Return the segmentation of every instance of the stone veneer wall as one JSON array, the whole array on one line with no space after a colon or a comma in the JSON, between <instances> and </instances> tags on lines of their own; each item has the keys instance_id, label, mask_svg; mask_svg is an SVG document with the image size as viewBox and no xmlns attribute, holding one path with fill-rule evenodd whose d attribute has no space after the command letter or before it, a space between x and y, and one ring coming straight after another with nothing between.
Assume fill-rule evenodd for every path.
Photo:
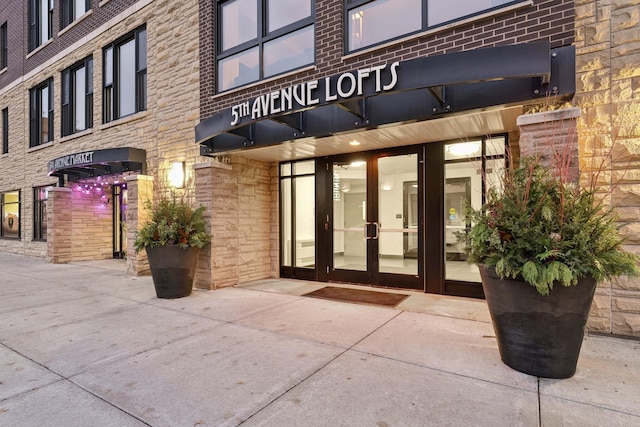
<instances>
[{"instance_id":1,"label":"stone veneer wall","mask_svg":"<svg viewBox=\"0 0 640 427\"><path fill-rule=\"evenodd\" d=\"M640 0L575 0L575 29L577 92L573 102L583 110L578 125L581 165L584 179L588 179L591 170L602 164L604 169L598 184L604 189L603 195L619 213L623 232L628 239L626 249L640 253L640 125L640 19ZM598 287L588 326L593 331L640 337L640 278L623 278L612 283L602 283Z\"/></svg>"},{"instance_id":2,"label":"stone veneer wall","mask_svg":"<svg viewBox=\"0 0 640 427\"><path fill-rule=\"evenodd\" d=\"M145 251L136 254L134 245L136 234L135 232L140 229L149 216L148 212L144 206L145 200L153 200L154 185L153 178L145 175L134 175L126 178L127 188L127 197L126 226L128 231L126 235L127 259L127 273L130 275L150 275L150 270Z\"/></svg>"},{"instance_id":3,"label":"stone veneer wall","mask_svg":"<svg viewBox=\"0 0 640 427\"><path fill-rule=\"evenodd\" d=\"M89 195L73 189L72 193L70 210L66 214L72 216L72 228L71 232L72 244L72 261L81 261L101 259L108 259L113 257L113 247L111 243L113 238L112 201L105 205L100 199L100 195L94 194L93 190Z\"/></svg>"},{"instance_id":4,"label":"stone veneer wall","mask_svg":"<svg viewBox=\"0 0 640 427\"><path fill-rule=\"evenodd\" d=\"M205 216L209 224L208 230L212 235L211 245L201 252L195 282L195 287L209 289L236 285L240 283L277 276L277 256L273 259L274 251L278 251L277 241L278 227L272 225L278 222L278 213L273 201L277 199L277 186L274 191L272 174L278 169L270 164L239 157L231 157L231 162L226 164L215 161L196 165L196 204L206 206Z\"/></svg>"}]
</instances>

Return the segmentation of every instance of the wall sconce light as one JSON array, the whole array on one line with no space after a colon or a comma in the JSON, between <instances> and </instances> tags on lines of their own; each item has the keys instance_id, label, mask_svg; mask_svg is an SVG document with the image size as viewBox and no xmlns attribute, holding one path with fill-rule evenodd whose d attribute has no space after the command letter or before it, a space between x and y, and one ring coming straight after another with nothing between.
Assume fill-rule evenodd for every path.
<instances>
[{"instance_id":1,"label":"wall sconce light","mask_svg":"<svg viewBox=\"0 0 640 427\"><path fill-rule=\"evenodd\" d=\"M171 167L168 174L168 179L170 185L176 188L183 188L185 179L185 162L174 162Z\"/></svg>"},{"instance_id":2,"label":"wall sconce light","mask_svg":"<svg viewBox=\"0 0 640 427\"><path fill-rule=\"evenodd\" d=\"M100 201L105 205L107 205L108 204L110 199L109 198L106 194L102 194L101 198L100 196Z\"/></svg>"}]
</instances>

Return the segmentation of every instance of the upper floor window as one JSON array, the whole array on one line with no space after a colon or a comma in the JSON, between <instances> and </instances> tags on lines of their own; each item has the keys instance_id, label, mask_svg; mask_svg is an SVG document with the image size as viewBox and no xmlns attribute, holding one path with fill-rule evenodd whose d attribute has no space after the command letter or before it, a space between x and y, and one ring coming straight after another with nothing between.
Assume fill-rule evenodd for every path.
<instances>
[{"instance_id":1,"label":"upper floor window","mask_svg":"<svg viewBox=\"0 0 640 427\"><path fill-rule=\"evenodd\" d=\"M90 0L60 0L61 8L61 14L60 18L61 20L61 28L64 28L79 18L83 15L89 10L90 6Z\"/></svg>"},{"instance_id":2,"label":"upper floor window","mask_svg":"<svg viewBox=\"0 0 640 427\"><path fill-rule=\"evenodd\" d=\"M2 226L0 229L0 237L19 239L21 235L20 218L20 191L13 191L0 194L0 215L2 219Z\"/></svg>"},{"instance_id":3,"label":"upper floor window","mask_svg":"<svg viewBox=\"0 0 640 427\"><path fill-rule=\"evenodd\" d=\"M66 69L62 73L62 137L91 128L93 125L93 58L89 57Z\"/></svg>"},{"instance_id":4,"label":"upper floor window","mask_svg":"<svg viewBox=\"0 0 640 427\"><path fill-rule=\"evenodd\" d=\"M30 18L29 45L31 51L42 45L52 37L53 20L54 0L29 0L30 9L29 13Z\"/></svg>"},{"instance_id":5,"label":"upper floor window","mask_svg":"<svg viewBox=\"0 0 640 427\"><path fill-rule=\"evenodd\" d=\"M2 122L2 154L7 154L9 151L9 135L8 112L8 106L2 110L1 118Z\"/></svg>"},{"instance_id":6,"label":"upper floor window","mask_svg":"<svg viewBox=\"0 0 640 427\"><path fill-rule=\"evenodd\" d=\"M48 80L30 90L30 147L34 147L52 141L53 139L53 126L54 114L53 110L54 106L53 85L53 78L49 78Z\"/></svg>"},{"instance_id":7,"label":"upper floor window","mask_svg":"<svg viewBox=\"0 0 640 427\"><path fill-rule=\"evenodd\" d=\"M7 21L0 26L0 69L6 68L8 64L8 43L7 36L8 38L7 25Z\"/></svg>"},{"instance_id":8,"label":"upper floor window","mask_svg":"<svg viewBox=\"0 0 640 427\"><path fill-rule=\"evenodd\" d=\"M218 92L223 91L311 64L315 61L314 46L315 35L314 14L314 3L310 0L230 0L219 3L218 16L218 31L217 82Z\"/></svg>"},{"instance_id":9,"label":"upper floor window","mask_svg":"<svg viewBox=\"0 0 640 427\"><path fill-rule=\"evenodd\" d=\"M103 50L103 122L107 122L145 110L147 106L147 38L146 27L142 26L120 40L106 46Z\"/></svg>"},{"instance_id":10,"label":"upper floor window","mask_svg":"<svg viewBox=\"0 0 640 427\"><path fill-rule=\"evenodd\" d=\"M348 30L347 51L354 51L371 46L409 34L422 31L497 8L503 5L518 2L511 0L450 0L446 1L434 0L346 0L347 6L347 26Z\"/></svg>"}]
</instances>

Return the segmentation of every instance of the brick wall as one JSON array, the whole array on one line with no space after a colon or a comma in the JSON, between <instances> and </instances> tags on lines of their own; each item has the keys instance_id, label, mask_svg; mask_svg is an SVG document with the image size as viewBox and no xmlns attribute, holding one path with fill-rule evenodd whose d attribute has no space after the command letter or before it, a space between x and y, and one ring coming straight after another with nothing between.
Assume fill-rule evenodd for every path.
<instances>
[{"instance_id":1,"label":"brick wall","mask_svg":"<svg viewBox=\"0 0 640 427\"><path fill-rule=\"evenodd\" d=\"M574 37L573 10L574 2L565 0L534 0L532 6L501 14L478 21L439 31L380 48L367 50L362 53L344 56L343 29L343 0L324 0L316 2L316 62L313 70L300 72L288 77L277 78L215 96L215 8L212 1L200 0L200 55L202 59L201 80L201 119L207 118L215 112L257 95L289 86L296 83L395 60L403 61L422 56L434 55L484 47L524 43L536 40L549 40L552 47L571 45Z\"/></svg>"},{"instance_id":2,"label":"brick wall","mask_svg":"<svg viewBox=\"0 0 640 427\"><path fill-rule=\"evenodd\" d=\"M577 91L574 101L582 110L582 115L578 123L581 165L584 172L583 179L589 179L592 170L603 166L599 184L603 191L603 196L619 214L622 231L627 237L627 249L640 254L640 126L640 52L637 48L640 44L640 3L636 0L618 0L610 1L576 0L576 7ZM589 320L589 329L601 332L626 335L640 336L640 278L623 278L612 283L599 284Z\"/></svg>"}]
</instances>

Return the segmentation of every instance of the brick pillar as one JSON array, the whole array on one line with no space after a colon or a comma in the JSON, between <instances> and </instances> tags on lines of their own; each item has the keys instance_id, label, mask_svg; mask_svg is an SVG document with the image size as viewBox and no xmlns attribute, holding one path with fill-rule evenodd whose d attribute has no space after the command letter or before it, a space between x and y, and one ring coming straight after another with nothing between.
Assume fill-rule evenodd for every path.
<instances>
[{"instance_id":1,"label":"brick pillar","mask_svg":"<svg viewBox=\"0 0 640 427\"><path fill-rule=\"evenodd\" d=\"M72 188L56 188L49 189L47 204L47 221L48 225L47 234L47 261L51 263L69 263L72 259L72 216L73 211L72 200Z\"/></svg>"},{"instance_id":2,"label":"brick pillar","mask_svg":"<svg viewBox=\"0 0 640 427\"><path fill-rule=\"evenodd\" d=\"M519 144L520 158L529 157L537 157L541 163L550 168L558 175L563 174L566 182L579 182L580 172L577 125L577 119L580 115L580 108L575 107L560 110L522 115L517 118L517 123L520 129L520 139Z\"/></svg>"},{"instance_id":3,"label":"brick pillar","mask_svg":"<svg viewBox=\"0 0 640 427\"><path fill-rule=\"evenodd\" d=\"M205 218L208 224L206 231L212 235L211 244L203 249L200 253L194 286L202 289L214 289L222 287L239 284L238 262L239 257L238 238L238 185L237 178L232 166L214 161L194 165L195 175L195 193L197 206L205 205Z\"/></svg>"},{"instance_id":4,"label":"brick pillar","mask_svg":"<svg viewBox=\"0 0 640 427\"><path fill-rule=\"evenodd\" d=\"M126 220L127 260L127 274L135 276L150 275L150 271L145 251L142 251L136 254L134 244L137 232L148 218L148 213L143 204L148 200L153 200L153 194L154 186L153 177L145 175L134 175L126 177L127 189L127 205Z\"/></svg>"}]
</instances>

